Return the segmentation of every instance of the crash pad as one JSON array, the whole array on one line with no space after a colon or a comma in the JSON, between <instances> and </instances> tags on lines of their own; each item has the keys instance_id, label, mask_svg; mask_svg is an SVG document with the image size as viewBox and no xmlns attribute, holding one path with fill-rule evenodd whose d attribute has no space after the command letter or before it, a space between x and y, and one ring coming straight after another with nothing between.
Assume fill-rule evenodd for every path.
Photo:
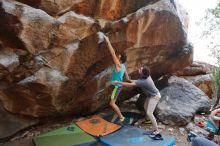
<instances>
[{"instance_id":1,"label":"crash pad","mask_svg":"<svg viewBox=\"0 0 220 146\"><path fill-rule=\"evenodd\" d=\"M98 141L94 143L88 146L107 146L107 145L101 142Z\"/></svg>"},{"instance_id":2,"label":"crash pad","mask_svg":"<svg viewBox=\"0 0 220 146\"><path fill-rule=\"evenodd\" d=\"M91 134L91 135L99 137L99 136L103 136L111 133L119 129L120 129L121 126L107 121L102 118L98 116L94 116L88 119L84 120L82 120L75 123L83 130L87 133Z\"/></svg>"},{"instance_id":3,"label":"crash pad","mask_svg":"<svg viewBox=\"0 0 220 146\"><path fill-rule=\"evenodd\" d=\"M45 133L35 137L33 140L35 146L88 146L96 142L96 139L94 138L90 135L86 133L77 126L75 124L71 124L71 125L53 130L49 132Z\"/></svg>"},{"instance_id":4,"label":"crash pad","mask_svg":"<svg viewBox=\"0 0 220 146\"><path fill-rule=\"evenodd\" d=\"M172 146L175 144L175 140L174 138L167 135L162 135L163 139L164 140L154 140L149 137L149 135L145 135L144 133L147 132L143 129L141 129L136 127L128 126L124 126L119 130L113 133L106 136L101 137L100 140L102 142L109 146L123 146L121 145L130 146L168 146Z\"/></svg>"},{"instance_id":5,"label":"crash pad","mask_svg":"<svg viewBox=\"0 0 220 146\"><path fill-rule=\"evenodd\" d=\"M90 144L86 143L88 144L82 144L76 146L107 146L107 145L101 142L97 142Z\"/></svg>"},{"instance_id":6,"label":"crash pad","mask_svg":"<svg viewBox=\"0 0 220 146\"><path fill-rule=\"evenodd\" d=\"M139 113L133 112L122 112L122 114L125 118L125 120L122 124L125 125L134 125L134 123L136 123L139 119L143 119L145 116ZM114 114L110 114L108 115L103 117L104 119L110 122L117 124L121 123L119 118L116 114L112 113Z\"/></svg>"}]
</instances>

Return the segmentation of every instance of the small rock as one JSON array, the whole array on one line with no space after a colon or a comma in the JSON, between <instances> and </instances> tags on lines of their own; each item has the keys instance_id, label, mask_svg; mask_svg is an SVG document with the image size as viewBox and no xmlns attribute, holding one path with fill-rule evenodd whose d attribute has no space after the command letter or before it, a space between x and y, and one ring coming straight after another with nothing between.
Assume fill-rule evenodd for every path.
<instances>
[{"instance_id":1,"label":"small rock","mask_svg":"<svg viewBox=\"0 0 220 146\"><path fill-rule=\"evenodd\" d=\"M14 137L10 140L11 142L19 139L21 137L15 136L17 137Z\"/></svg>"},{"instance_id":2,"label":"small rock","mask_svg":"<svg viewBox=\"0 0 220 146\"><path fill-rule=\"evenodd\" d=\"M174 129L173 128L169 128L168 130L169 132L173 132Z\"/></svg>"},{"instance_id":3,"label":"small rock","mask_svg":"<svg viewBox=\"0 0 220 146\"><path fill-rule=\"evenodd\" d=\"M28 136L29 131L27 131L20 136L22 138L26 136L27 134Z\"/></svg>"},{"instance_id":4,"label":"small rock","mask_svg":"<svg viewBox=\"0 0 220 146\"><path fill-rule=\"evenodd\" d=\"M184 128L179 128L179 131L181 135L186 135L184 134L185 130Z\"/></svg>"},{"instance_id":5,"label":"small rock","mask_svg":"<svg viewBox=\"0 0 220 146\"><path fill-rule=\"evenodd\" d=\"M33 137L34 135L34 133L28 133L27 137L28 136L29 137Z\"/></svg>"},{"instance_id":6,"label":"small rock","mask_svg":"<svg viewBox=\"0 0 220 146\"><path fill-rule=\"evenodd\" d=\"M168 130L172 136L173 134L174 136L174 129L173 128L169 128Z\"/></svg>"},{"instance_id":7,"label":"small rock","mask_svg":"<svg viewBox=\"0 0 220 146\"><path fill-rule=\"evenodd\" d=\"M133 124L137 127L141 124L140 123L138 120L137 122Z\"/></svg>"},{"instance_id":8,"label":"small rock","mask_svg":"<svg viewBox=\"0 0 220 146\"><path fill-rule=\"evenodd\" d=\"M190 122L189 125L188 123L186 127L187 131L191 131L189 130L193 129L193 127L195 127L194 123Z\"/></svg>"}]
</instances>

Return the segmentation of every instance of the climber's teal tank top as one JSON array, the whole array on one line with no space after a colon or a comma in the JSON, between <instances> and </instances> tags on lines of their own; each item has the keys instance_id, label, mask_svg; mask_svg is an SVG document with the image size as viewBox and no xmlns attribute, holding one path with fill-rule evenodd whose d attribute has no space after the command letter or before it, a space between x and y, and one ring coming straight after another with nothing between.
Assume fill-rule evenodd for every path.
<instances>
[{"instance_id":1,"label":"climber's teal tank top","mask_svg":"<svg viewBox=\"0 0 220 146\"><path fill-rule=\"evenodd\" d=\"M123 80L123 76L125 72L126 69L124 64L121 65L121 70L118 72L115 71L115 65L112 69L112 76L111 81L118 81L122 82ZM122 85L118 84L112 84L112 85L120 87Z\"/></svg>"}]
</instances>

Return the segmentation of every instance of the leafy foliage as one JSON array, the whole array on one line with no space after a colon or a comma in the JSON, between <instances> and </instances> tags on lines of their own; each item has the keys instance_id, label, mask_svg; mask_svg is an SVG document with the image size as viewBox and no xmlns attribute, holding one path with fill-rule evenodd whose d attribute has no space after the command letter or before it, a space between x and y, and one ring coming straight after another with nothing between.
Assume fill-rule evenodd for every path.
<instances>
[{"instance_id":1,"label":"leafy foliage","mask_svg":"<svg viewBox=\"0 0 220 146\"><path fill-rule=\"evenodd\" d=\"M207 30L204 31L203 36L205 36L210 42L209 46L208 46L211 50L213 58L214 56L217 60L216 64L217 62L218 67L220 67L220 29L220 0L218 0L216 7L207 11L207 14L205 18L206 20ZM220 98L220 68L214 68L212 71L212 88L214 96L215 97L217 98L216 102L214 106L215 107L219 104Z\"/></svg>"},{"instance_id":2,"label":"leafy foliage","mask_svg":"<svg viewBox=\"0 0 220 146\"><path fill-rule=\"evenodd\" d=\"M203 37L206 37L210 42L208 48L210 48L212 52L212 54L216 59L217 57L217 64L220 65L220 33L220 0L218 0L216 7L212 9L208 9L206 14L205 19L206 20L204 25L206 26L206 30L203 33Z\"/></svg>"},{"instance_id":3,"label":"leafy foliage","mask_svg":"<svg viewBox=\"0 0 220 146\"><path fill-rule=\"evenodd\" d=\"M216 17L214 18L220 18L220 1L218 1L217 6L213 9L208 10Z\"/></svg>"},{"instance_id":4,"label":"leafy foliage","mask_svg":"<svg viewBox=\"0 0 220 146\"><path fill-rule=\"evenodd\" d=\"M211 78L212 76L212 85L211 83L212 87L212 90L215 97L217 96L218 88L220 85L220 77L219 70L220 72L219 68L213 68L211 74L212 74Z\"/></svg>"}]
</instances>

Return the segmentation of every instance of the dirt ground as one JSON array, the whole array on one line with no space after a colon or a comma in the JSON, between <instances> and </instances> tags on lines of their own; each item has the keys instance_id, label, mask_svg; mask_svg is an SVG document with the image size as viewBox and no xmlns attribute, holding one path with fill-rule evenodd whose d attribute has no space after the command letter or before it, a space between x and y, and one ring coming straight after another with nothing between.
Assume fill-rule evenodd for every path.
<instances>
[{"instance_id":1,"label":"dirt ground","mask_svg":"<svg viewBox=\"0 0 220 146\"><path fill-rule=\"evenodd\" d=\"M174 137L176 142L175 146L191 146L191 142L190 144L187 140L187 132L185 127L178 127L166 125L164 125L160 123L159 122L158 126L160 130L163 135L169 135ZM146 126L146 124L141 124L141 127L139 128L150 129L153 127L151 126Z\"/></svg>"}]
</instances>

